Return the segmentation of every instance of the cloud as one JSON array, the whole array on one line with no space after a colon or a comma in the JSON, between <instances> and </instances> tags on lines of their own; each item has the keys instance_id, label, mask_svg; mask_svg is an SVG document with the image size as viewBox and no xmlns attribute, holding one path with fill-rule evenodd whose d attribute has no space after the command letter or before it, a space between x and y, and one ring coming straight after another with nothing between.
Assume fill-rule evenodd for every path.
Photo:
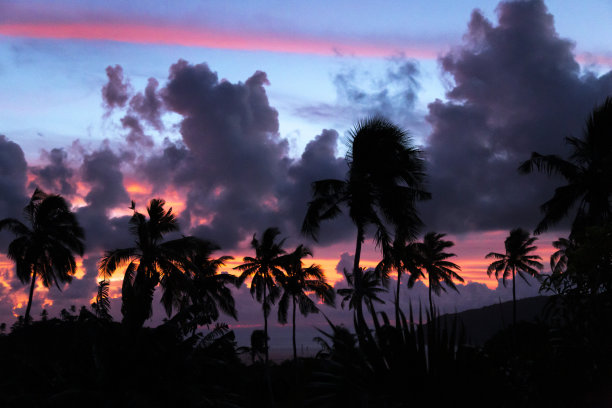
<instances>
[{"instance_id":1,"label":"cloud","mask_svg":"<svg viewBox=\"0 0 612 408\"><path fill-rule=\"evenodd\" d=\"M140 123L139 119L137 117L130 114L126 114L123 118L120 119L123 128L129 130L128 134L126 136L126 142L130 145L137 146L143 148L149 148L153 147L153 141L151 137L147 135L145 135L144 130Z\"/></svg>"},{"instance_id":2,"label":"cloud","mask_svg":"<svg viewBox=\"0 0 612 408\"><path fill-rule=\"evenodd\" d=\"M473 12L463 44L440 58L440 64L451 83L446 102L438 100L430 104L427 119L433 128L426 150L433 200L422 206L428 228L456 232L489 229L507 229L518 226L533 227L539 220L538 206L549 198L557 182L544 176L520 176L516 169L534 150L544 154L562 153L563 137L570 135L579 135L585 119L592 108L612 92L612 72L599 77L589 71L582 73L573 53L574 44L556 34L553 19L542 1L501 2L497 9L498 25L493 25L478 11Z\"/></svg>"},{"instance_id":3,"label":"cloud","mask_svg":"<svg viewBox=\"0 0 612 408\"><path fill-rule=\"evenodd\" d=\"M395 57L387 60L385 72L381 74L355 66L347 66L335 75L333 81L336 91L336 100L335 104L325 103L295 107L294 114L310 119L333 121L341 120L347 123L354 123L368 116L383 115L404 128L414 129L421 134L425 133L426 127L422 115L416 112L415 107L420 89L419 74L419 67L416 61L402 57Z\"/></svg>"},{"instance_id":4,"label":"cloud","mask_svg":"<svg viewBox=\"0 0 612 408\"><path fill-rule=\"evenodd\" d=\"M11 141L3 135L0 134L0 218L8 217L19 218L25 205L27 204L27 200L25 188L27 177L27 164L21 147L16 143ZM2 232L0 235L0 244L2 248L6 248L13 236L8 232Z\"/></svg>"},{"instance_id":5,"label":"cloud","mask_svg":"<svg viewBox=\"0 0 612 408\"><path fill-rule=\"evenodd\" d=\"M79 171L81 179L89 186L89 190L85 197L86 206L77 209L78 220L85 230L87 247L88 251L98 251L129 246L132 241L127 233L127 222L129 217L123 217L111 218L110 210L117 208L128 208L130 204L130 198L125 189L123 182L123 174L120 167L123 159L104 145L101 149L85 154Z\"/></svg>"},{"instance_id":6,"label":"cloud","mask_svg":"<svg viewBox=\"0 0 612 408\"><path fill-rule=\"evenodd\" d=\"M282 198L279 202L282 218L287 220L287 229L297 235L300 229L307 210L308 202L312 200L312 181L327 179L345 179L348 168L345 158L337 158L338 133L332 129L325 129L307 144L300 158L292 163L288 170L288 183L283 183L278 190L278 196ZM318 245L325 245L329 243L338 242L354 235L355 229L345 208L344 214L332 221L323 222L318 237ZM302 238L307 241L306 237Z\"/></svg>"},{"instance_id":7,"label":"cloud","mask_svg":"<svg viewBox=\"0 0 612 408\"><path fill-rule=\"evenodd\" d=\"M164 127L160 117L163 108L162 101L157 92L157 90L159 83L155 78L149 78L144 93L138 93L131 98L130 103L130 110L138 114L140 118L141 118L147 122L155 129L159 131L163 130Z\"/></svg>"},{"instance_id":8,"label":"cloud","mask_svg":"<svg viewBox=\"0 0 612 408\"><path fill-rule=\"evenodd\" d=\"M106 108L108 112L112 111L115 107L124 107L129 98L130 88L129 82L123 80L123 70L120 65L116 65L113 67L109 65L106 69L106 73L109 81L102 87L102 94L103 104Z\"/></svg>"},{"instance_id":9,"label":"cloud","mask_svg":"<svg viewBox=\"0 0 612 408\"><path fill-rule=\"evenodd\" d=\"M67 152L62 148L54 148L49 151L43 150L40 158L47 161L47 165L35 167L30 167L30 171L35 178L27 187L32 190L38 186L47 192L51 192L65 196L75 195L76 191L73 178L74 174L74 170L71 165L67 160Z\"/></svg>"}]
</instances>

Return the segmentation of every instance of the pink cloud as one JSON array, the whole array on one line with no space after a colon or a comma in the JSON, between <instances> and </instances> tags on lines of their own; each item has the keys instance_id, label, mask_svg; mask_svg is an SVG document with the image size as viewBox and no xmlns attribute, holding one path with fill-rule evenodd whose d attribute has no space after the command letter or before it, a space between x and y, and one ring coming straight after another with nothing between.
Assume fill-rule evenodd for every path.
<instances>
[{"instance_id":1,"label":"pink cloud","mask_svg":"<svg viewBox=\"0 0 612 408\"><path fill-rule=\"evenodd\" d=\"M295 35L221 31L216 29L153 25L138 23L114 22L18 22L18 23L0 23L0 34L7 36L50 39L108 40L112 41L145 44L175 45L221 49L252 51L265 51L298 54L311 54L327 56L339 54L346 54L367 57L384 57L401 53L409 57L420 59L435 59L441 49L431 46L412 45L402 46L392 43L370 42L342 39L322 38Z\"/></svg>"}]
</instances>

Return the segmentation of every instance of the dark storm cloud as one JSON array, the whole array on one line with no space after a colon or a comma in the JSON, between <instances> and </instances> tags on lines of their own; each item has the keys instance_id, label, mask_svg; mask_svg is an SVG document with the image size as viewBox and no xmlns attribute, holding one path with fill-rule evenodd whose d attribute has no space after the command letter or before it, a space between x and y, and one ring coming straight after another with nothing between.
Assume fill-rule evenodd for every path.
<instances>
[{"instance_id":1,"label":"dark storm cloud","mask_svg":"<svg viewBox=\"0 0 612 408\"><path fill-rule=\"evenodd\" d=\"M586 117L592 108L612 92L612 73L597 78L593 73L582 73L573 53L573 43L559 37L555 30L553 19L542 1L501 2L497 10L499 23L496 27L477 11L473 12L463 44L440 59L442 69L455 83L447 94L448 102L437 100L429 105L428 120L434 129L428 140L427 157L433 201L424 204L425 220L430 228L448 231L458 231L535 226L540 217L538 206L551 197L554 188L560 181L536 175L520 176L516 169L534 150L544 154L563 153L563 137L570 135L579 135Z\"/></svg>"},{"instance_id":2,"label":"dark storm cloud","mask_svg":"<svg viewBox=\"0 0 612 408\"><path fill-rule=\"evenodd\" d=\"M338 133L334 130L324 129L321 134L308 143L299 160L295 161L288 170L289 182L281 185L278 194L281 198L279 205L283 212L283 216L289 223L289 227L293 226L293 232L296 228L301 228L301 224L306 213L308 202L312 200L312 181L327 179L345 179L348 168L345 158L337 158ZM323 222L317 239L321 245L339 241L354 233L354 228L345 209L344 214L333 221Z\"/></svg>"},{"instance_id":3,"label":"dark storm cloud","mask_svg":"<svg viewBox=\"0 0 612 408\"><path fill-rule=\"evenodd\" d=\"M193 232L217 241L224 247L233 247L237 241L245 238L245 231L249 232L262 230L278 221L276 215L278 211L274 188L281 182L285 182L288 163L286 156L289 144L278 135L278 112L269 105L264 87L268 82L265 73L258 71L244 82L235 84L225 81L219 81L216 73L212 72L206 64L191 65L182 60L171 66L169 80L165 88L161 91L167 108L183 116L180 126L182 141L188 150L189 172L175 173L173 178L174 186L187 188L187 211L192 219L208 220ZM166 147L165 153L179 153L182 149ZM173 156L165 156L171 161Z\"/></svg>"},{"instance_id":4,"label":"dark storm cloud","mask_svg":"<svg viewBox=\"0 0 612 408\"><path fill-rule=\"evenodd\" d=\"M124 80L122 67L118 64L113 67L109 65L106 69L106 73L109 81L103 86L102 91L103 105L110 111L116 107L124 107L129 97L130 87L128 82Z\"/></svg>"},{"instance_id":5,"label":"dark storm cloud","mask_svg":"<svg viewBox=\"0 0 612 408\"><path fill-rule=\"evenodd\" d=\"M27 195L25 188L27 177L27 164L21 147L0 134L0 219L9 217L21 219L22 211L27 202ZM13 238L13 234L6 230L0 233L0 248L4 249Z\"/></svg>"},{"instance_id":6,"label":"dark storm cloud","mask_svg":"<svg viewBox=\"0 0 612 408\"><path fill-rule=\"evenodd\" d=\"M87 251L96 251L124 247L132 243L127 232L127 225L128 217L109 218L108 211L116 207L130 207L130 198L125 189L123 182L123 174L120 167L122 162L120 157L108 148L104 147L101 149L85 155L80 170L81 178L91 187L85 198L87 206L78 209L77 216L86 233Z\"/></svg>"},{"instance_id":7,"label":"dark storm cloud","mask_svg":"<svg viewBox=\"0 0 612 408\"><path fill-rule=\"evenodd\" d=\"M85 155L81 169L83 181L87 182L92 187L85 198L89 207L102 210L107 210L121 204L129 205L130 200L123 184L123 175L120 168L121 161L120 157L108 148L103 148L90 154Z\"/></svg>"},{"instance_id":8,"label":"dark storm cloud","mask_svg":"<svg viewBox=\"0 0 612 408\"><path fill-rule=\"evenodd\" d=\"M180 142L172 142L166 138L161 149L152 152L148 159L138 163L136 172L142 175L144 178L155 182L156 187L161 190L165 189L170 184L182 184L194 173L190 169L194 167L193 161L194 159L189 150Z\"/></svg>"},{"instance_id":9,"label":"dark storm cloud","mask_svg":"<svg viewBox=\"0 0 612 408\"><path fill-rule=\"evenodd\" d=\"M11 217L19 217L23 208L27 203L25 187L27 176L27 164L22 150L20 146L6 138L4 135L0 135L0 218Z\"/></svg>"},{"instance_id":10,"label":"dark storm cloud","mask_svg":"<svg viewBox=\"0 0 612 408\"><path fill-rule=\"evenodd\" d=\"M74 170L71 166L67 159L67 154L65 150L61 148L54 148L50 151L43 151L41 158L49 163L47 165L38 167L31 167L30 170L35 179L27 186L32 190L38 186L47 192L67 196L75 193L75 186L72 179L74 174Z\"/></svg>"},{"instance_id":11,"label":"dark storm cloud","mask_svg":"<svg viewBox=\"0 0 612 408\"><path fill-rule=\"evenodd\" d=\"M164 127L161 118L163 104L161 99L157 92L157 90L159 83L155 78L149 78L144 93L138 93L131 98L130 103L130 110L138 114L139 117L160 132Z\"/></svg>"},{"instance_id":12,"label":"dark storm cloud","mask_svg":"<svg viewBox=\"0 0 612 408\"><path fill-rule=\"evenodd\" d=\"M139 119L137 117L130 114L128 114L120 119L123 128L129 131L126 137L126 141L129 145L142 147L145 148L149 148L153 147L154 143L152 138L144 133L144 130L140 123Z\"/></svg>"},{"instance_id":13,"label":"dark storm cloud","mask_svg":"<svg viewBox=\"0 0 612 408\"><path fill-rule=\"evenodd\" d=\"M89 306L91 298L96 291L98 278L97 263L99 259L96 255L83 258L83 266L85 273L80 279L76 277L72 279L71 283L63 286L62 291L57 290L57 288L52 288L47 297L54 301L54 308L58 313L63 308L69 308L71 304Z\"/></svg>"}]
</instances>

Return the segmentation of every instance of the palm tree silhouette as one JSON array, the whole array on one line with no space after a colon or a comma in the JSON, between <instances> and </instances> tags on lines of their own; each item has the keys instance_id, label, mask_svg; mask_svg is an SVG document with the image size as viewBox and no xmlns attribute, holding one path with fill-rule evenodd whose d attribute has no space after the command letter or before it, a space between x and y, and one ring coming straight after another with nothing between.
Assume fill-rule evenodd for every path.
<instances>
[{"instance_id":1,"label":"palm tree silhouette","mask_svg":"<svg viewBox=\"0 0 612 408\"><path fill-rule=\"evenodd\" d=\"M381 277L384 283L388 280L389 271L394 270L397 272L396 292L395 301L395 310L396 322L400 322L400 299L401 277L404 272L408 272L412 275L416 275L420 274L419 266L420 264L420 253L416 242L406 242L397 235L390 249L376 267L376 271Z\"/></svg>"},{"instance_id":2,"label":"palm tree silhouette","mask_svg":"<svg viewBox=\"0 0 612 408\"><path fill-rule=\"evenodd\" d=\"M510 231L510 235L505 239L505 253L490 252L485 258L490 259L492 258L496 260L490 264L487 270L488 277L494 272L496 279L499 279L499 275L502 275L504 287L508 278L512 275L513 303L513 325L516 325L516 295L515 274L517 273L528 283L524 275L524 273L536 278L539 274L538 269L542 269L543 265L538 261L542 258L537 255L528 255L538 248L532 244L538 239L535 237L531 237L529 233L521 228L517 228Z\"/></svg>"},{"instance_id":3,"label":"palm tree silhouette","mask_svg":"<svg viewBox=\"0 0 612 408\"><path fill-rule=\"evenodd\" d=\"M70 282L76 270L74 254L82 255L84 251L84 233L68 204L61 196L48 194L37 188L34 192L28 204L23 210L29 226L13 218L6 218L0 221L0 230L7 228L17 236L9 245L7 253L8 257L15 262L17 276L23 284L30 283L29 297L24 319L26 325L30 320L30 313L36 280L39 276L44 286L48 288L54 284L61 290L59 284Z\"/></svg>"},{"instance_id":4,"label":"palm tree silhouette","mask_svg":"<svg viewBox=\"0 0 612 408\"><path fill-rule=\"evenodd\" d=\"M251 242L251 246L255 251L255 257L243 257L244 263L234 268L242 272L238 279L239 284L242 284L246 278L252 277L250 292L262 305L264 317L265 360L266 366L269 360L268 339L268 328L267 319L270 312L271 306L279 296L280 291L276 282L283 274L281 267L281 256L286 253L282 246L285 240L284 239L277 243L276 238L280 233L279 228L271 227L264 231L261 242L257 239L255 233Z\"/></svg>"},{"instance_id":5,"label":"palm tree silhouette","mask_svg":"<svg viewBox=\"0 0 612 408\"><path fill-rule=\"evenodd\" d=\"M187 297L185 297L179 312L187 318L190 331L194 333L198 326L211 324L219 319L221 312L237 320L237 312L233 296L229 285L238 285L238 279L233 275L226 273L219 273L219 269L228 261L234 258L230 256L222 256L216 259L210 259L211 252L219 247L212 246L206 251L199 251L187 257L194 267L188 271L192 283Z\"/></svg>"},{"instance_id":6,"label":"palm tree silhouette","mask_svg":"<svg viewBox=\"0 0 612 408\"><path fill-rule=\"evenodd\" d=\"M429 232L423 237L423 242L419 242L415 244L419 259L419 272L412 274L409 280L409 287L413 286L417 280L424 276L425 271L428 276L428 289L430 312L430 319L434 319L434 309L432 297L432 291L437 295L446 290L443 284L458 292L454 280L464 283L464 279L455 272L462 269L454 263L447 260L457 255L450 253L443 252L448 248L454 247L454 243L443 239L447 234Z\"/></svg>"},{"instance_id":7,"label":"palm tree silhouette","mask_svg":"<svg viewBox=\"0 0 612 408\"><path fill-rule=\"evenodd\" d=\"M98 287L96 295L96 299L91 305L92 308L97 318L104 321L111 321L112 317L109 312L111 306L110 303L110 295L109 291L110 287L110 281L106 280L102 280L98 282Z\"/></svg>"},{"instance_id":8,"label":"palm tree silhouette","mask_svg":"<svg viewBox=\"0 0 612 408\"><path fill-rule=\"evenodd\" d=\"M581 233L587 227L595 225L601 225L611 218L612 212L612 203L610 199L612 192L612 139L612 97L608 97L603 104L595 108L586 122L586 126L582 138L566 137L566 143L570 145L573 150L568 160L563 159L556 155L544 155L534 152L529 160L525 161L519 168L520 173L531 173L535 170L544 171L550 175L559 174L565 179L567 184L557 188L552 198L540 206L545 216L536 227L535 234L539 234L543 232L566 216L574 206L578 203L578 211L573 221L571 237Z\"/></svg>"},{"instance_id":9,"label":"palm tree silhouette","mask_svg":"<svg viewBox=\"0 0 612 408\"><path fill-rule=\"evenodd\" d=\"M412 141L408 134L386 119L379 117L373 117L360 122L350 133L349 146L346 159L349 169L345 180L330 179L315 181L313 185L313 200L308 203L308 207L301 231L316 240L321 221L334 218L341 213L341 205L347 205L351 219L357 227L356 247L354 260L353 273L358 275L361 250L361 246L364 240L366 227L375 226L375 241L386 254L391 247L391 237L388 227L393 226L403 236L409 238L414 237L422 223L415 208L416 201L432 198L430 194L424 190L424 163L421 151L412 146Z\"/></svg>"},{"instance_id":10,"label":"palm tree silhouette","mask_svg":"<svg viewBox=\"0 0 612 408\"><path fill-rule=\"evenodd\" d=\"M152 314L152 301L155 288L159 283L163 291L161 300L166 312L169 317L175 307L179 309L190 289L191 284L188 272L196 267L186 258L190 254L200 251L208 251L212 244L210 242L189 236L163 242L164 235L179 230L179 226L172 209L164 210L165 200L152 198L147 209L148 218L136 210L133 202L132 207L134 213L129 222L130 232L136 237L135 246L106 252L98 264L99 272L106 280L119 268L126 265L122 289L122 307L123 321L128 327L137 328L142 327L144 323Z\"/></svg>"},{"instance_id":11,"label":"palm tree silhouette","mask_svg":"<svg viewBox=\"0 0 612 408\"><path fill-rule=\"evenodd\" d=\"M304 317L311 313L318 313L319 309L315 303L309 296L309 291L317 297L325 304L330 305L334 305L335 293L332 287L326 283L323 271L320 266L314 264L304 269L302 258L309 256L313 256L311 250L300 244L293 252L283 256L280 261L286 274L279 277L279 284L283 291L278 304L278 321L283 324L287 322L287 314L290 302L292 305L292 338L294 361L297 361L296 334L296 305L301 313Z\"/></svg>"},{"instance_id":12,"label":"palm tree silhouette","mask_svg":"<svg viewBox=\"0 0 612 408\"><path fill-rule=\"evenodd\" d=\"M374 320L376 323L376 315L373 306L373 301L380 303L386 303L378 297L378 294L387 291L380 286L380 280L377 274L374 270L364 270L364 268L359 268L353 273L348 273L345 268L343 271L349 287L336 290L338 294L343 297L341 304L342 309L348 303L349 310L354 309L354 316L355 328L361 342L363 341L363 335L367 333L367 325L363 313L363 302L367 305Z\"/></svg>"}]
</instances>

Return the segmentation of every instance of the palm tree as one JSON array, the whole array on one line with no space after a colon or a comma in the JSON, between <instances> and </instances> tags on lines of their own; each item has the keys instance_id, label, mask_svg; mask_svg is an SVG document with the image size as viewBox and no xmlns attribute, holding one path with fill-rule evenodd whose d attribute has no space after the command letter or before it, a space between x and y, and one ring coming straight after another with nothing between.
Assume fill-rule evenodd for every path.
<instances>
[{"instance_id":1,"label":"palm tree","mask_svg":"<svg viewBox=\"0 0 612 408\"><path fill-rule=\"evenodd\" d=\"M190 286L189 271L196 268L188 259L188 255L201 251L206 252L214 245L207 241L189 236L163 242L165 234L179 231L179 226L172 209L164 210L165 201L161 199L152 199L147 208L149 218L135 210L135 204L131 202L134 213L129 222L130 232L136 237L135 246L107 251L99 263L99 272L106 280L118 269L126 265L122 289L122 307L123 321L128 327L137 328L142 327L144 323L152 314L152 301L155 288L159 283L163 291L161 301L169 317L173 309L180 308L189 292Z\"/></svg>"},{"instance_id":2,"label":"palm tree","mask_svg":"<svg viewBox=\"0 0 612 408\"><path fill-rule=\"evenodd\" d=\"M305 256L312 256L311 250L301 245L293 252L282 257L281 262L286 274L281 276L279 282L283 292L278 304L278 318L280 323L285 324L287 321L287 314L290 301L292 304L292 338L294 361L297 361L296 336L296 304L301 314L306 317L309 313L318 313L319 310L315 303L309 296L309 291L316 296L325 304L330 305L334 305L335 293L332 287L326 283L323 271L318 265L314 265L304 268L302 260Z\"/></svg>"},{"instance_id":3,"label":"palm tree","mask_svg":"<svg viewBox=\"0 0 612 408\"><path fill-rule=\"evenodd\" d=\"M221 312L237 320L237 312L230 285L237 285L238 281L235 276L227 273L219 273L219 268L225 265L225 263L234 258L230 256L222 256L216 259L210 259L210 252L216 248L211 247L208 252L200 251L189 256L189 261L196 267L188 272L192 283L187 296L181 306L180 313L188 320L187 324L190 332L194 333L198 326L211 324L219 319Z\"/></svg>"},{"instance_id":4,"label":"palm tree","mask_svg":"<svg viewBox=\"0 0 612 408\"><path fill-rule=\"evenodd\" d=\"M262 305L264 317L265 351L265 362L267 366L269 358L268 347L268 328L267 319L270 312L271 306L277 299L280 291L276 283L283 274L280 257L286 253L282 248L284 239L277 243L276 238L280 233L278 228L272 227L265 230L261 242L257 239L255 233L251 242L251 246L255 251L255 257L243 257L244 263L234 268L242 272L238 279L239 284L242 284L246 278L252 277L250 292Z\"/></svg>"},{"instance_id":5,"label":"palm tree","mask_svg":"<svg viewBox=\"0 0 612 408\"><path fill-rule=\"evenodd\" d=\"M25 314L25 323L29 322L33 295L37 276L41 279L44 286L48 288L54 284L61 290L59 284L71 282L72 278L76 271L75 253L82 256L84 249L84 233L68 204L61 196L48 194L37 188L34 192L28 204L23 210L29 226L13 218L6 218L0 221L0 230L7 228L17 236L8 246L7 256L15 262L17 276L23 284L30 283L29 296Z\"/></svg>"},{"instance_id":6,"label":"palm tree","mask_svg":"<svg viewBox=\"0 0 612 408\"><path fill-rule=\"evenodd\" d=\"M431 194L424 190L424 163L421 150L412 146L412 141L406 132L386 119L379 117L373 117L358 123L356 127L350 132L349 147L346 158L349 169L345 180L330 179L315 181L313 185L313 199L309 204L301 231L316 240L321 221L334 218L340 214L342 205L348 206L349 215L357 228L357 234L353 273L359 273L359 264L362 244L364 240L366 227L375 226L375 241L386 254L391 246L391 237L388 229L391 225L404 236L409 238L414 237L422 224L415 207L417 201L431 198Z\"/></svg>"},{"instance_id":7,"label":"palm tree","mask_svg":"<svg viewBox=\"0 0 612 408\"><path fill-rule=\"evenodd\" d=\"M542 205L541 209L544 213L544 217L536 227L535 234L539 234L543 232L566 216L574 206L578 203L578 211L573 221L571 237L581 234L587 226L602 225L612 217L612 203L610 199L612 194L612 138L612 97L608 97L603 104L595 108L586 122L586 126L582 138L566 137L566 143L570 145L573 150L568 160L563 159L556 155L544 155L534 152L529 160L525 161L519 168L520 173L531 173L535 169L546 172L550 175L559 174L566 180L566 184L556 189L553 197Z\"/></svg>"},{"instance_id":8,"label":"palm tree","mask_svg":"<svg viewBox=\"0 0 612 408\"><path fill-rule=\"evenodd\" d=\"M528 283L524 273L536 278L539 274L539 270L544 266L538 261L542 258L537 255L528 255L538 248L532 244L538 239L535 237L531 237L529 233L521 228L517 228L510 231L510 235L505 239L505 254L491 252L485 256L488 259L492 258L496 260L490 264L487 270L488 277L494 272L497 280L501 273L505 287L507 280L512 275L513 303L513 324L516 325L516 295L515 274L517 273Z\"/></svg>"},{"instance_id":9,"label":"palm tree","mask_svg":"<svg viewBox=\"0 0 612 408\"><path fill-rule=\"evenodd\" d=\"M111 306L110 303L110 295L109 291L110 287L110 281L106 280L102 280L98 282L98 287L96 295L96 299L91 305L92 308L96 316L99 320L106 321L112 321L112 317L109 312Z\"/></svg>"},{"instance_id":10,"label":"palm tree","mask_svg":"<svg viewBox=\"0 0 612 408\"><path fill-rule=\"evenodd\" d=\"M378 294L387 290L380 287L380 280L377 274L374 270L364 270L364 268L359 268L353 273L348 273L346 269L343 270L347 282L350 287L337 290L338 294L343 297L341 304L342 309L347 302L349 309L354 309L354 316L355 328L359 337L360 341L363 341L363 334L367 332L367 327L363 313L363 303L366 303L375 322L376 322L376 315L373 306L373 301L380 303L386 303L378 297Z\"/></svg>"},{"instance_id":11,"label":"palm tree","mask_svg":"<svg viewBox=\"0 0 612 408\"><path fill-rule=\"evenodd\" d=\"M400 299L401 277L404 272L408 272L412 275L418 275L420 272L419 268L420 262L420 254L416 242L406 242L397 235L388 253L384 254L383 258L376 267L376 271L382 279L383 283L388 281L388 274L390 270L395 270L397 273L395 304L395 310L396 322L400 322Z\"/></svg>"},{"instance_id":12,"label":"palm tree","mask_svg":"<svg viewBox=\"0 0 612 408\"><path fill-rule=\"evenodd\" d=\"M576 248L576 242L570 238L560 238L552 243L553 247L557 249L550 257L550 263L552 274L560 275L566 271L568 263L568 253Z\"/></svg>"},{"instance_id":13,"label":"palm tree","mask_svg":"<svg viewBox=\"0 0 612 408\"><path fill-rule=\"evenodd\" d=\"M409 281L409 287L412 287L417 280L424 276L425 271L428 276L428 288L430 312L430 319L434 319L434 310L432 298L432 291L437 295L446 290L443 284L458 292L454 280L464 283L464 279L455 272L462 269L454 263L447 260L457 255L450 253L443 252L448 248L454 246L454 242L442 239L447 235L441 233L429 232L424 236L423 241L416 243L416 251L419 257L419 272L412 274Z\"/></svg>"}]
</instances>

